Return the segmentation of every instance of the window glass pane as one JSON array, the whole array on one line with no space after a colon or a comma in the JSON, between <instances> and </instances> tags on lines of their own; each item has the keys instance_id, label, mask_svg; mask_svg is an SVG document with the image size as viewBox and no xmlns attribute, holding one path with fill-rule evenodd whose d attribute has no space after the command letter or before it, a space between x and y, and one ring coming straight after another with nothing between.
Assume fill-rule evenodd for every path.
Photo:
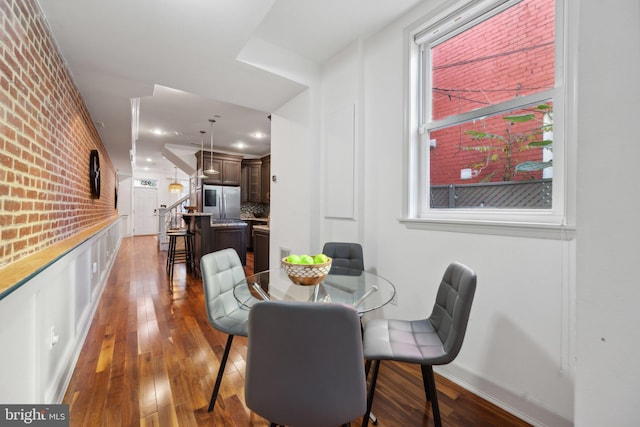
<instances>
[{"instance_id":1,"label":"window glass pane","mask_svg":"<svg viewBox=\"0 0 640 427\"><path fill-rule=\"evenodd\" d=\"M551 198L553 122L552 102L544 103L463 123L430 132L430 165L431 207L468 207L551 208ZM449 191L457 192L453 197ZM460 195L466 191L464 198Z\"/></svg>"},{"instance_id":2,"label":"window glass pane","mask_svg":"<svg viewBox=\"0 0 640 427\"><path fill-rule=\"evenodd\" d=\"M554 87L554 0L525 0L431 48L431 119L437 120L509 100L519 96L537 93Z\"/></svg>"}]
</instances>

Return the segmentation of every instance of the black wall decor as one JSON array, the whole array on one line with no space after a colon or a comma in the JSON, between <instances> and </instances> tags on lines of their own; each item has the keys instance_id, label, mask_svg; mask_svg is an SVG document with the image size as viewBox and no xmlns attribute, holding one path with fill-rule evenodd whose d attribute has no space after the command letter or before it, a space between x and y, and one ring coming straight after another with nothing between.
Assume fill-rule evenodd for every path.
<instances>
[{"instance_id":1,"label":"black wall decor","mask_svg":"<svg viewBox=\"0 0 640 427\"><path fill-rule=\"evenodd\" d=\"M100 197L100 168L99 155L98 150L91 150L90 156L89 167L89 173L90 185L91 197L97 199Z\"/></svg>"}]
</instances>

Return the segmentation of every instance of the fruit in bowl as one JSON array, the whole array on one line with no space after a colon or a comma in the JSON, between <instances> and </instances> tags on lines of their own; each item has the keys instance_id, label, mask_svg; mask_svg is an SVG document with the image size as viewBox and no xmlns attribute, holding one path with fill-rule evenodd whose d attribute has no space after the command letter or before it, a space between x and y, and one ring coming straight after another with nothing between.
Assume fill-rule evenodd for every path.
<instances>
[{"instance_id":1,"label":"fruit in bowl","mask_svg":"<svg viewBox=\"0 0 640 427\"><path fill-rule=\"evenodd\" d=\"M329 261L329 257L322 253L315 255L313 259L314 259L314 264L321 264L326 262Z\"/></svg>"},{"instance_id":2,"label":"fruit in bowl","mask_svg":"<svg viewBox=\"0 0 640 427\"><path fill-rule=\"evenodd\" d=\"M292 254L285 258L286 262L290 263L291 264L300 264L300 256L298 255Z\"/></svg>"},{"instance_id":3,"label":"fruit in bowl","mask_svg":"<svg viewBox=\"0 0 640 427\"><path fill-rule=\"evenodd\" d=\"M301 255L299 259L299 264L313 264L315 263L314 258L308 255Z\"/></svg>"},{"instance_id":4,"label":"fruit in bowl","mask_svg":"<svg viewBox=\"0 0 640 427\"><path fill-rule=\"evenodd\" d=\"M323 254L318 254L314 256L306 255L298 255L294 254L283 258L282 263L283 268L292 282L299 285L315 285L321 282L327 275L331 267L331 258Z\"/></svg>"}]
</instances>

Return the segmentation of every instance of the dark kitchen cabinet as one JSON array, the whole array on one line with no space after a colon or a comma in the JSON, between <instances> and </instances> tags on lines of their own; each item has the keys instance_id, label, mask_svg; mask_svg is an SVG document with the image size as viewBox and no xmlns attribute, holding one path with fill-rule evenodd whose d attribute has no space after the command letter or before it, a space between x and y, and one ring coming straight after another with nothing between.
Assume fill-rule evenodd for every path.
<instances>
[{"instance_id":1,"label":"dark kitchen cabinet","mask_svg":"<svg viewBox=\"0 0 640 427\"><path fill-rule=\"evenodd\" d=\"M247 237L246 241L247 245L247 250L252 250L253 248L253 230L254 222L251 220L243 219L244 222L248 224L246 229L247 233Z\"/></svg>"},{"instance_id":2,"label":"dark kitchen cabinet","mask_svg":"<svg viewBox=\"0 0 640 427\"><path fill-rule=\"evenodd\" d=\"M259 159L248 159L242 161L242 173L241 196L241 200L244 202L254 202L259 203L262 201L261 184L262 177L261 173L262 167L262 161Z\"/></svg>"},{"instance_id":3,"label":"dark kitchen cabinet","mask_svg":"<svg viewBox=\"0 0 640 427\"><path fill-rule=\"evenodd\" d=\"M271 176L270 159L270 155L261 158L261 183L260 194L261 192L260 201L263 203L270 203L270 190Z\"/></svg>"},{"instance_id":4,"label":"dark kitchen cabinet","mask_svg":"<svg viewBox=\"0 0 640 427\"><path fill-rule=\"evenodd\" d=\"M253 229L254 251L254 272L265 271L269 269L269 248L270 232L268 228L263 226L255 226Z\"/></svg>"},{"instance_id":5,"label":"dark kitchen cabinet","mask_svg":"<svg viewBox=\"0 0 640 427\"><path fill-rule=\"evenodd\" d=\"M212 157L210 152L196 152L197 164L197 175L201 176L203 171L212 167L220 173L209 175L205 178L198 178L197 187L203 184L241 186L241 179L242 157L217 153L214 153Z\"/></svg>"},{"instance_id":6,"label":"dark kitchen cabinet","mask_svg":"<svg viewBox=\"0 0 640 427\"><path fill-rule=\"evenodd\" d=\"M242 225L239 224L231 226L227 225L217 227L213 226L213 234L212 251L216 251L228 248L232 248L236 250L241 260L243 265L246 265L246 224L242 223Z\"/></svg>"},{"instance_id":7,"label":"dark kitchen cabinet","mask_svg":"<svg viewBox=\"0 0 640 427\"><path fill-rule=\"evenodd\" d=\"M248 201L248 170L243 161L241 169L241 203L249 202Z\"/></svg>"},{"instance_id":8,"label":"dark kitchen cabinet","mask_svg":"<svg viewBox=\"0 0 640 427\"><path fill-rule=\"evenodd\" d=\"M247 250L252 250L254 242L253 236L253 227L256 226L260 226L260 225L264 226L268 224L268 219L264 218L258 218L254 219L243 219L243 221L247 223Z\"/></svg>"},{"instance_id":9,"label":"dark kitchen cabinet","mask_svg":"<svg viewBox=\"0 0 640 427\"><path fill-rule=\"evenodd\" d=\"M222 174L223 178L222 183L224 185L230 185L239 186L241 183L241 158L235 159L222 159Z\"/></svg>"}]
</instances>

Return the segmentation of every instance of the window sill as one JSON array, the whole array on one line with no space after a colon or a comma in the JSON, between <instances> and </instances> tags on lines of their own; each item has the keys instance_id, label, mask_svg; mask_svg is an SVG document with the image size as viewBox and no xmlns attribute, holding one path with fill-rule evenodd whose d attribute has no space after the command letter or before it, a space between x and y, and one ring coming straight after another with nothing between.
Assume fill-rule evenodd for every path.
<instances>
[{"instance_id":1,"label":"window sill","mask_svg":"<svg viewBox=\"0 0 640 427\"><path fill-rule=\"evenodd\" d=\"M416 229L463 233L507 236L568 241L575 239L575 226L539 223L474 220L410 218L400 218L399 222L403 224L410 229Z\"/></svg>"}]
</instances>

